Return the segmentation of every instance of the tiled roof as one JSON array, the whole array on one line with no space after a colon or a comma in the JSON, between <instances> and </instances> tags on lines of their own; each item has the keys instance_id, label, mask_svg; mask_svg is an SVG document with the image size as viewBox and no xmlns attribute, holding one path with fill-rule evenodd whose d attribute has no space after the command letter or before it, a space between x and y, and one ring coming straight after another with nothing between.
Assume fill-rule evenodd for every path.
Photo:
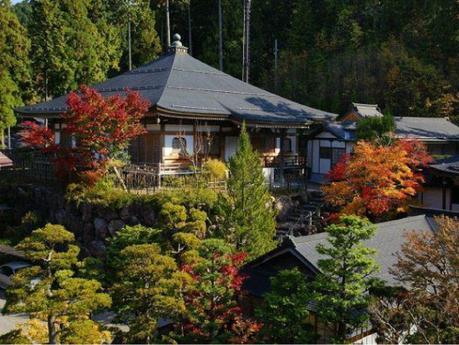
<instances>
[{"instance_id":1,"label":"tiled roof","mask_svg":"<svg viewBox=\"0 0 459 345\"><path fill-rule=\"evenodd\" d=\"M431 164L430 167L431 168L438 171L453 175L459 175L459 156L455 155L457 156L453 156L442 159L436 161L435 164Z\"/></svg>"},{"instance_id":2,"label":"tiled roof","mask_svg":"<svg viewBox=\"0 0 459 345\"><path fill-rule=\"evenodd\" d=\"M187 53L185 48L181 48L179 52L172 49L157 60L93 86L105 96L124 93L126 88L139 91L142 97L146 99L159 110L163 110L185 116L191 114L196 117L209 115L238 122L244 120L248 122L285 125L306 124L316 120L332 120L338 115L302 105L251 85L222 72L194 58ZM56 115L66 111L66 96L61 96L50 101L17 109L18 113L37 116L44 115Z\"/></svg>"},{"instance_id":3,"label":"tiled roof","mask_svg":"<svg viewBox=\"0 0 459 345\"><path fill-rule=\"evenodd\" d=\"M459 127L454 124L445 118L431 117L394 117L396 128L395 134L399 137L404 138L414 138L424 140L459 140Z\"/></svg>"},{"instance_id":4,"label":"tiled roof","mask_svg":"<svg viewBox=\"0 0 459 345\"><path fill-rule=\"evenodd\" d=\"M459 141L459 127L448 120L444 118L407 117L395 117L394 120L396 128L395 131L395 136L399 138L412 139L418 139L424 141ZM356 140L355 132L357 127L356 122L351 121L337 122L333 121L325 124L325 129L341 139L346 140Z\"/></svg>"},{"instance_id":5,"label":"tiled roof","mask_svg":"<svg viewBox=\"0 0 459 345\"><path fill-rule=\"evenodd\" d=\"M378 105L376 104L368 104L356 103L352 103L353 106L355 110L356 111L363 117L382 117L383 115L380 110Z\"/></svg>"},{"instance_id":6,"label":"tiled roof","mask_svg":"<svg viewBox=\"0 0 459 345\"><path fill-rule=\"evenodd\" d=\"M413 231L435 231L435 223L433 219L424 215L420 215L382 223L376 224L377 230L374 236L369 240L364 242L365 246L376 249L376 260L380 266L380 271L375 275L390 285L396 285L397 283L389 272L389 270L397 261L395 254L401 250L401 247L405 240L406 233ZM313 235L298 237L291 237L290 239L297 251L314 266L318 268L318 262L323 256L317 252L316 247L319 244L327 245L327 232Z\"/></svg>"}]
</instances>

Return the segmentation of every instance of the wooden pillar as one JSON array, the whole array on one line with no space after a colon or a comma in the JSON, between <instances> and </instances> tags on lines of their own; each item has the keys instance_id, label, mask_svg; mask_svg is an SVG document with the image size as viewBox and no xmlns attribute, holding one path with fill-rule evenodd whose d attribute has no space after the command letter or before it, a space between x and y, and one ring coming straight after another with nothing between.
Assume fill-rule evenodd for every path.
<instances>
[{"instance_id":1,"label":"wooden pillar","mask_svg":"<svg viewBox=\"0 0 459 345\"><path fill-rule=\"evenodd\" d=\"M442 177L442 209L445 210L446 210L446 192L447 182L445 177Z\"/></svg>"},{"instance_id":2,"label":"wooden pillar","mask_svg":"<svg viewBox=\"0 0 459 345\"><path fill-rule=\"evenodd\" d=\"M165 145L165 125L163 121L161 121L160 126L160 144L161 148L160 155L160 162L163 163L164 163L164 157L163 153Z\"/></svg>"},{"instance_id":3,"label":"wooden pillar","mask_svg":"<svg viewBox=\"0 0 459 345\"><path fill-rule=\"evenodd\" d=\"M193 152L191 153L194 158L195 164L198 164L198 159L199 159L197 155L198 155L197 150L201 149L198 147L197 138L197 121L194 121L193 124ZM201 145L201 143L198 144Z\"/></svg>"},{"instance_id":4,"label":"wooden pillar","mask_svg":"<svg viewBox=\"0 0 459 345\"><path fill-rule=\"evenodd\" d=\"M225 157L224 158L225 148L225 138L223 134L222 126L220 124L219 133L219 155L221 160L224 161Z\"/></svg>"},{"instance_id":5,"label":"wooden pillar","mask_svg":"<svg viewBox=\"0 0 459 345\"><path fill-rule=\"evenodd\" d=\"M283 185L285 181L284 177L285 165L285 145L286 129L281 129L280 144L279 164L280 172L280 181L281 185Z\"/></svg>"}]
</instances>

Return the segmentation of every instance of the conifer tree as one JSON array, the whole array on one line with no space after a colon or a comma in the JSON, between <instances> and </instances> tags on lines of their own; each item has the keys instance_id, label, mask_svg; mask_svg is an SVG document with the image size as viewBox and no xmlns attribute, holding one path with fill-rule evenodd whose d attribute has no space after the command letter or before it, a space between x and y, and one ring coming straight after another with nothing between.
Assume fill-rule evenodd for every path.
<instances>
[{"instance_id":1,"label":"conifer tree","mask_svg":"<svg viewBox=\"0 0 459 345\"><path fill-rule=\"evenodd\" d=\"M14 115L13 108L23 104L28 95L30 78L29 61L30 41L27 35L26 29L22 26L13 10L9 0L0 0L0 80L0 133L6 128L15 124L16 120Z\"/></svg>"},{"instance_id":2,"label":"conifer tree","mask_svg":"<svg viewBox=\"0 0 459 345\"><path fill-rule=\"evenodd\" d=\"M61 95L77 87L81 84L90 84L104 80L111 69L117 69L121 53L121 36L116 25L109 24L107 18L93 16L98 9L94 7L92 2L80 0L69 1L31 0L32 11L29 30L30 36L35 38L32 41L32 63L37 85L41 92L41 98Z\"/></svg>"},{"instance_id":3,"label":"conifer tree","mask_svg":"<svg viewBox=\"0 0 459 345\"><path fill-rule=\"evenodd\" d=\"M229 164L230 172L230 176L228 180L228 203L225 212L228 223L226 227L226 232L225 236L238 250L246 252L252 257L254 257L264 254L275 246L275 212L272 206L272 198L265 183L265 179L262 168L259 155L252 147L245 125L243 124L239 141L238 149L236 153L230 160Z\"/></svg>"},{"instance_id":4,"label":"conifer tree","mask_svg":"<svg viewBox=\"0 0 459 345\"><path fill-rule=\"evenodd\" d=\"M98 281L86 279L75 276L75 268L81 264L78 259L79 249L74 243L74 235L62 226L48 224L44 227L33 231L31 235L18 244L17 248L23 251L28 259L36 264L31 267L23 270L14 276L12 286L8 290L8 311L29 313L32 319L39 319L47 323L48 340L50 344L75 342L82 343L101 343L109 340L109 333L102 331L97 323L90 319L90 315L97 309L111 306L111 300L109 295L101 292L101 285Z\"/></svg>"},{"instance_id":5,"label":"conifer tree","mask_svg":"<svg viewBox=\"0 0 459 345\"><path fill-rule=\"evenodd\" d=\"M368 291L374 282L371 274L377 271L377 265L373 257L375 250L363 246L362 241L367 240L373 236L376 228L368 220L354 216L342 216L339 224L333 224L327 227L328 237L328 245L317 245L317 252L326 257L318 261L318 265L321 272L317 275L313 284L314 290L313 298L317 305L317 310L320 317L334 325L335 342L345 342L349 327L363 326L369 316L365 311L369 303Z\"/></svg>"},{"instance_id":6,"label":"conifer tree","mask_svg":"<svg viewBox=\"0 0 459 345\"><path fill-rule=\"evenodd\" d=\"M256 311L257 318L264 324L260 332L262 342L269 343L289 343L293 344L302 343L314 343L314 336L312 328L306 321L309 314L309 302L311 299L311 292L304 274L296 268L289 270L284 270L278 273L275 277L271 278L271 290L263 296L264 302Z\"/></svg>"},{"instance_id":7,"label":"conifer tree","mask_svg":"<svg viewBox=\"0 0 459 345\"><path fill-rule=\"evenodd\" d=\"M174 321L178 319L185 311L185 302L181 295L183 284L188 275L179 271L174 258L162 254L158 244L139 244L126 247L120 253L120 264L118 275L118 283L113 286L113 293L118 313L128 324L130 329L127 335L129 343L151 343L157 334L158 323L160 319Z\"/></svg>"}]
</instances>

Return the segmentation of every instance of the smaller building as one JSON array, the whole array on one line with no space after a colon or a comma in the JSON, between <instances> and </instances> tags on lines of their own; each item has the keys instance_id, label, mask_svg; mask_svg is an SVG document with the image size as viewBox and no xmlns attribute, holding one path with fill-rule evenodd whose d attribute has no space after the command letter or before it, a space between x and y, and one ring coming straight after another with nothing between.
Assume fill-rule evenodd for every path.
<instances>
[{"instance_id":1,"label":"smaller building","mask_svg":"<svg viewBox=\"0 0 459 345\"><path fill-rule=\"evenodd\" d=\"M419 194L418 198L423 207L433 209L459 212L459 154L435 160L435 163L430 165L426 173L426 185L423 191Z\"/></svg>"},{"instance_id":2,"label":"smaller building","mask_svg":"<svg viewBox=\"0 0 459 345\"><path fill-rule=\"evenodd\" d=\"M307 162L310 172L310 180L321 183L325 182L325 178L330 170L343 154L352 152L353 146L357 140L356 134L357 122L364 118L383 116L377 105L367 105L354 103L350 112L341 117L341 121L332 121L324 124L309 138L307 146ZM409 117L394 117L395 126L394 137L404 140L415 139L421 141L426 145L429 152L432 156L445 155L454 155L459 154L459 127L454 124L445 118Z\"/></svg>"},{"instance_id":3,"label":"smaller building","mask_svg":"<svg viewBox=\"0 0 459 345\"><path fill-rule=\"evenodd\" d=\"M365 118L374 117L383 117L382 111L377 104L372 104L352 103L349 111L343 115L340 119L342 122L349 121L357 121Z\"/></svg>"},{"instance_id":4,"label":"smaller building","mask_svg":"<svg viewBox=\"0 0 459 345\"><path fill-rule=\"evenodd\" d=\"M249 295L249 300L254 304L260 303L264 294L270 290L270 279L283 270L297 268L305 274L305 279L312 280L320 271L318 264L319 260L324 258L316 249L318 244L328 245L327 239L328 235L326 232L307 236L295 237L287 237L278 248L253 261L246 266L246 271L249 277L245 283L245 287ZM391 269L397 261L396 253L401 251L402 245L405 241L405 236L409 231L426 232L432 232L436 230L436 222L431 216L420 215L397 220L376 224L377 229L373 238L364 242L365 246L376 250L375 258L380 267L380 271L373 276L380 279L390 286L400 286L400 282L396 281L390 273ZM321 337L321 341L327 342L330 330L314 316L314 302L305 301L310 307L312 316L311 321L316 331ZM370 328L351 334L349 341L360 343L374 343L375 335Z\"/></svg>"}]
</instances>

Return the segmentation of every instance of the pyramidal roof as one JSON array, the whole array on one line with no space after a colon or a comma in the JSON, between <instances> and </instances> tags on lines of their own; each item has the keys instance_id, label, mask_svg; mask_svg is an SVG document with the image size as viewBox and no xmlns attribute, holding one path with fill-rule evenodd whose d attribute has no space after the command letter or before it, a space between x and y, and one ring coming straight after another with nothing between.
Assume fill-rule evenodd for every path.
<instances>
[{"instance_id":1,"label":"pyramidal roof","mask_svg":"<svg viewBox=\"0 0 459 345\"><path fill-rule=\"evenodd\" d=\"M316 121L332 120L338 115L299 104L244 82L218 70L196 59L189 55L186 48L182 46L179 35L174 35L175 41L166 53L156 60L98 84L92 86L105 96L111 96L117 94L124 94L126 89L138 91L142 97L148 100L152 105L152 110L161 115L185 118L227 120L241 122L280 125L304 125ZM17 113L30 116L57 116L66 111L66 104L67 94L50 101L16 109Z\"/></svg>"}]
</instances>

